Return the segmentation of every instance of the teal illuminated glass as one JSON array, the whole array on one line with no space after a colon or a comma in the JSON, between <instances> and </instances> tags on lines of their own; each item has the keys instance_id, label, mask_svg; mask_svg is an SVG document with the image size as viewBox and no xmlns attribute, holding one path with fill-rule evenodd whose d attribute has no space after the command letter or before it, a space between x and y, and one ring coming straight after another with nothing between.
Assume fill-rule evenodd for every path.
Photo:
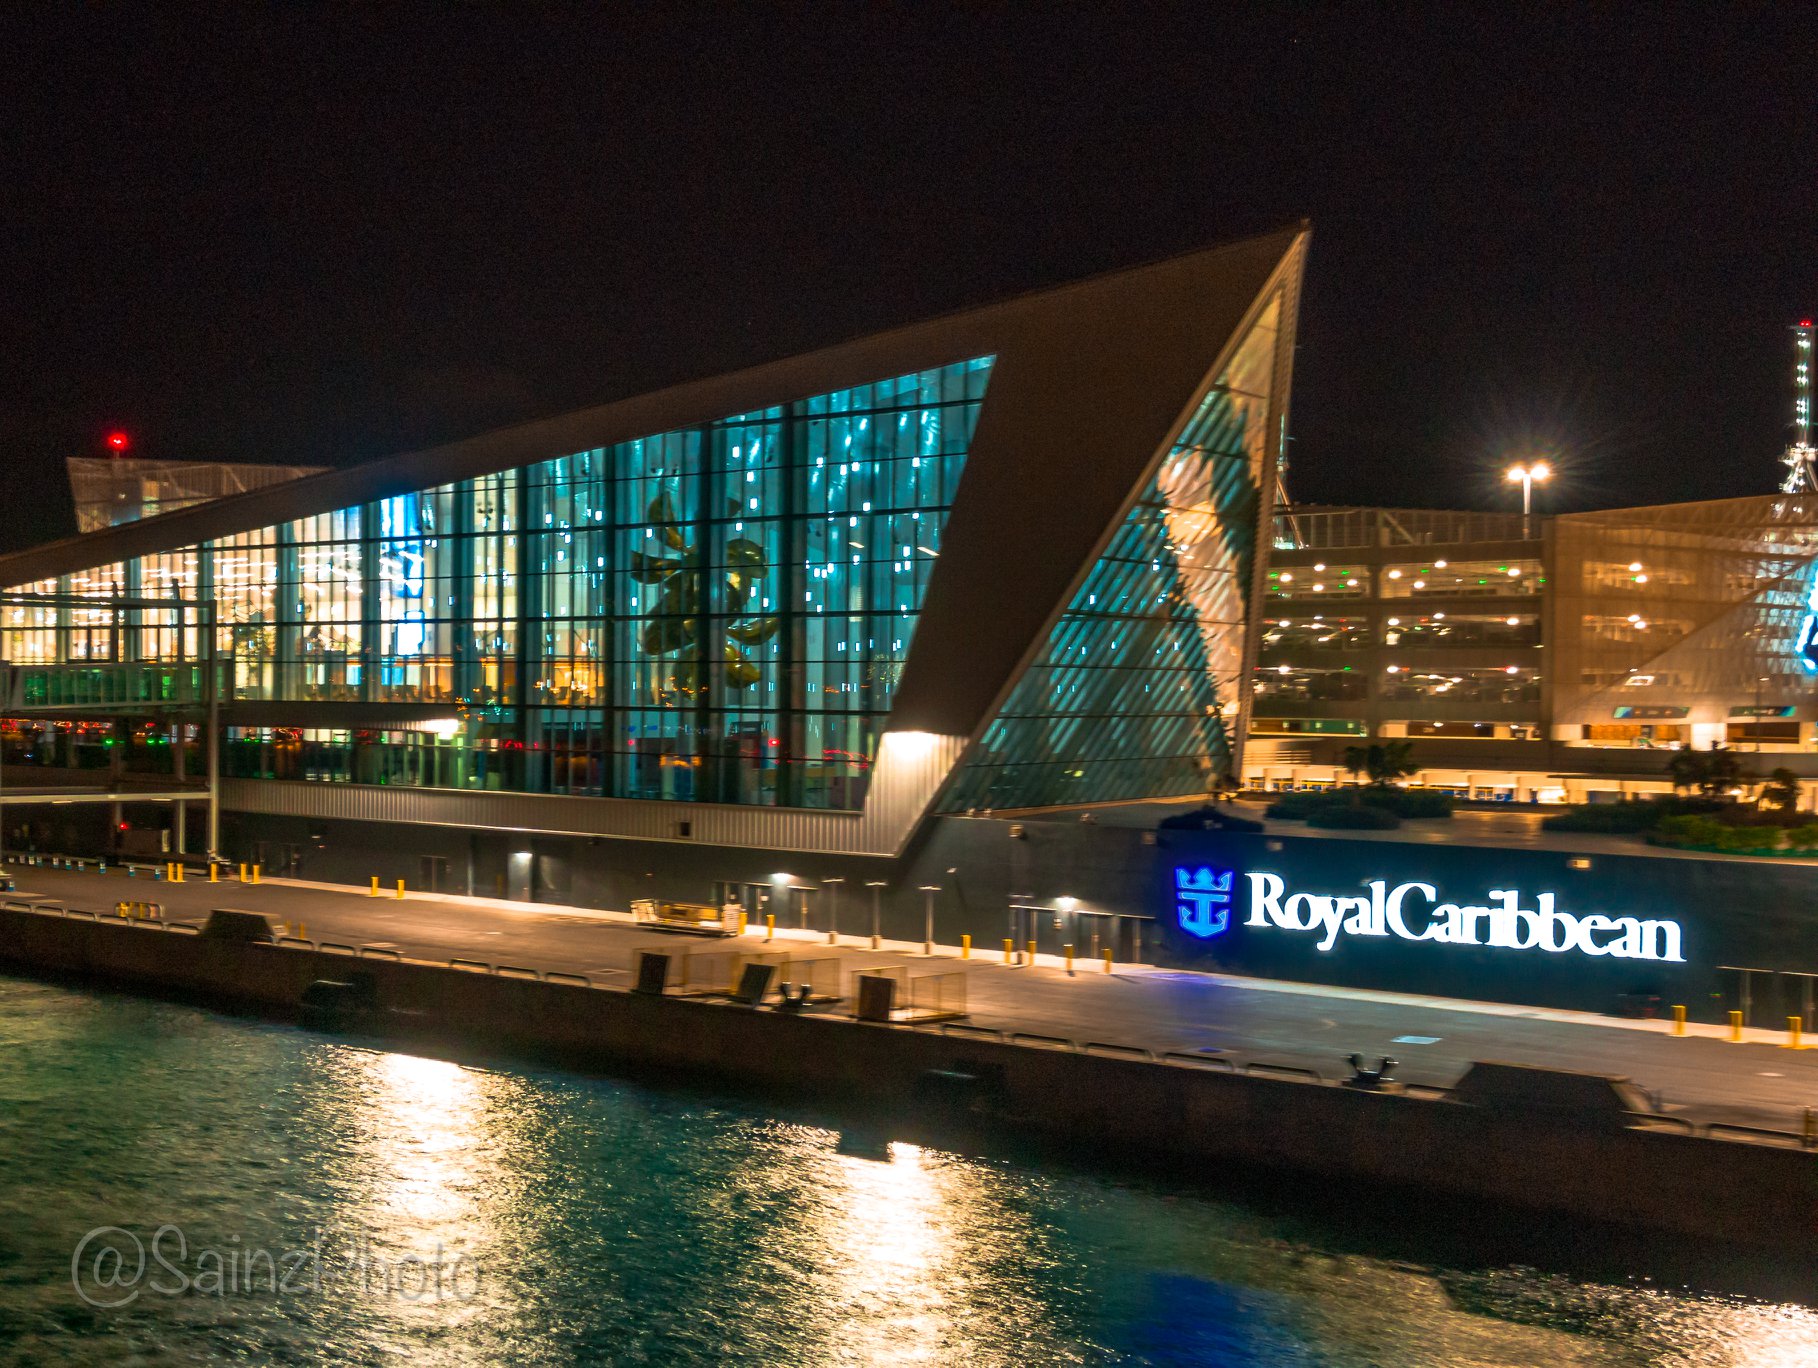
<instances>
[{"instance_id":1,"label":"teal illuminated glass","mask_svg":"<svg viewBox=\"0 0 1818 1368\"><path fill-rule=\"evenodd\" d=\"M948 792L947 810L1057 805L1204 792L1211 778L1230 769L1238 705L1266 450L1278 302L1266 309L1222 375L1210 386L1062 614Z\"/></svg>"}]
</instances>

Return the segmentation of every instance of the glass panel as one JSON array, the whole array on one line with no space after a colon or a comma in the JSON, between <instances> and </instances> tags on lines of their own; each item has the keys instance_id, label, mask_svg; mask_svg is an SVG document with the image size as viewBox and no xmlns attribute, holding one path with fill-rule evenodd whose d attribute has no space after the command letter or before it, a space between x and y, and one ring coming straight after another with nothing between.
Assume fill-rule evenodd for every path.
<instances>
[{"instance_id":1,"label":"glass panel","mask_svg":"<svg viewBox=\"0 0 1818 1368\"><path fill-rule=\"evenodd\" d=\"M1247 604L1260 517L1260 483L1266 464L1271 380L1279 314L1279 295L1240 345L1233 361L1202 397L1192 416L1093 567L948 794L949 810L1050 805L1193 793L1229 767L1240 692Z\"/></svg>"}]
</instances>

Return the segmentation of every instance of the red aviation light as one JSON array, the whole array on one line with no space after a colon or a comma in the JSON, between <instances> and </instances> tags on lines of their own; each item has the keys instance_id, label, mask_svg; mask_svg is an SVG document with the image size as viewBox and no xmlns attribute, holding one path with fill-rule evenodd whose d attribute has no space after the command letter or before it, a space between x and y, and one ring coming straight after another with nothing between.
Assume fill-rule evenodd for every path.
<instances>
[{"instance_id":1,"label":"red aviation light","mask_svg":"<svg viewBox=\"0 0 1818 1368\"><path fill-rule=\"evenodd\" d=\"M123 454L130 446L130 438L124 431L113 431L106 438L106 444L110 451L115 455Z\"/></svg>"}]
</instances>

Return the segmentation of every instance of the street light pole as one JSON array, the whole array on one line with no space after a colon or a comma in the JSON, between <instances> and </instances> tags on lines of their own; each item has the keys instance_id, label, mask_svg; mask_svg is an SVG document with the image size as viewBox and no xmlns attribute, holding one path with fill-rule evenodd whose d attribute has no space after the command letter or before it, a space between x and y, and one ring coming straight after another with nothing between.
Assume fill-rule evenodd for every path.
<instances>
[{"instance_id":1,"label":"street light pole","mask_svg":"<svg viewBox=\"0 0 1818 1368\"><path fill-rule=\"evenodd\" d=\"M831 877L822 879L822 884L827 890L829 914L828 937L827 944L837 945L837 900L839 888L845 881L843 877Z\"/></svg>"},{"instance_id":2,"label":"street light pole","mask_svg":"<svg viewBox=\"0 0 1818 1368\"><path fill-rule=\"evenodd\" d=\"M1551 476L1550 466L1545 461L1536 461L1525 465L1516 465L1509 468L1506 473L1507 480L1522 485L1522 534L1524 540L1531 539L1531 508L1533 483L1544 482Z\"/></svg>"}]
</instances>

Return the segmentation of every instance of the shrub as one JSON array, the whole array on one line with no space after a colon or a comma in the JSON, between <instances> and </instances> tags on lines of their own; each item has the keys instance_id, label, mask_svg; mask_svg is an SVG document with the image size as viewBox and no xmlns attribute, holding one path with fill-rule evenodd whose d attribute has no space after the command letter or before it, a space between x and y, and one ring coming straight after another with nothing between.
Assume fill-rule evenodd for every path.
<instances>
[{"instance_id":1,"label":"shrub","mask_svg":"<svg viewBox=\"0 0 1818 1368\"><path fill-rule=\"evenodd\" d=\"M1354 807L1348 803L1335 803L1314 812L1307 819L1309 826L1325 829L1354 830L1386 830L1398 827L1401 820L1396 814L1380 807L1367 805Z\"/></svg>"},{"instance_id":2,"label":"shrub","mask_svg":"<svg viewBox=\"0 0 1818 1368\"><path fill-rule=\"evenodd\" d=\"M1709 816L1689 814L1663 817L1658 823L1656 829L1660 838L1670 844L1690 846L1721 846L1730 830L1722 823Z\"/></svg>"},{"instance_id":3,"label":"shrub","mask_svg":"<svg viewBox=\"0 0 1818 1368\"><path fill-rule=\"evenodd\" d=\"M1451 818L1455 803L1450 794L1435 790L1387 788L1366 790L1363 800L1366 805L1383 809L1405 819Z\"/></svg>"},{"instance_id":4,"label":"shrub","mask_svg":"<svg viewBox=\"0 0 1818 1368\"><path fill-rule=\"evenodd\" d=\"M1818 848L1818 823L1807 823L1786 830L1786 842L1789 848L1796 850L1810 851Z\"/></svg>"},{"instance_id":5,"label":"shrub","mask_svg":"<svg viewBox=\"0 0 1818 1368\"><path fill-rule=\"evenodd\" d=\"M1322 803L1331 801L1326 794L1314 792L1291 792L1278 795L1265 810L1265 817L1280 820L1306 820Z\"/></svg>"},{"instance_id":6,"label":"shrub","mask_svg":"<svg viewBox=\"0 0 1818 1368\"><path fill-rule=\"evenodd\" d=\"M1543 818L1541 825L1545 830L1554 831L1632 834L1653 829L1665 815L1658 804L1645 801L1626 800L1621 802L1577 805Z\"/></svg>"},{"instance_id":7,"label":"shrub","mask_svg":"<svg viewBox=\"0 0 1818 1368\"><path fill-rule=\"evenodd\" d=\"M1726 826L1717 844L1720 849L1728 851L1755 851L1778 849L1780 834L1778 827L1752 825L1748 826Z\"/></svg>"}]
</instances>

